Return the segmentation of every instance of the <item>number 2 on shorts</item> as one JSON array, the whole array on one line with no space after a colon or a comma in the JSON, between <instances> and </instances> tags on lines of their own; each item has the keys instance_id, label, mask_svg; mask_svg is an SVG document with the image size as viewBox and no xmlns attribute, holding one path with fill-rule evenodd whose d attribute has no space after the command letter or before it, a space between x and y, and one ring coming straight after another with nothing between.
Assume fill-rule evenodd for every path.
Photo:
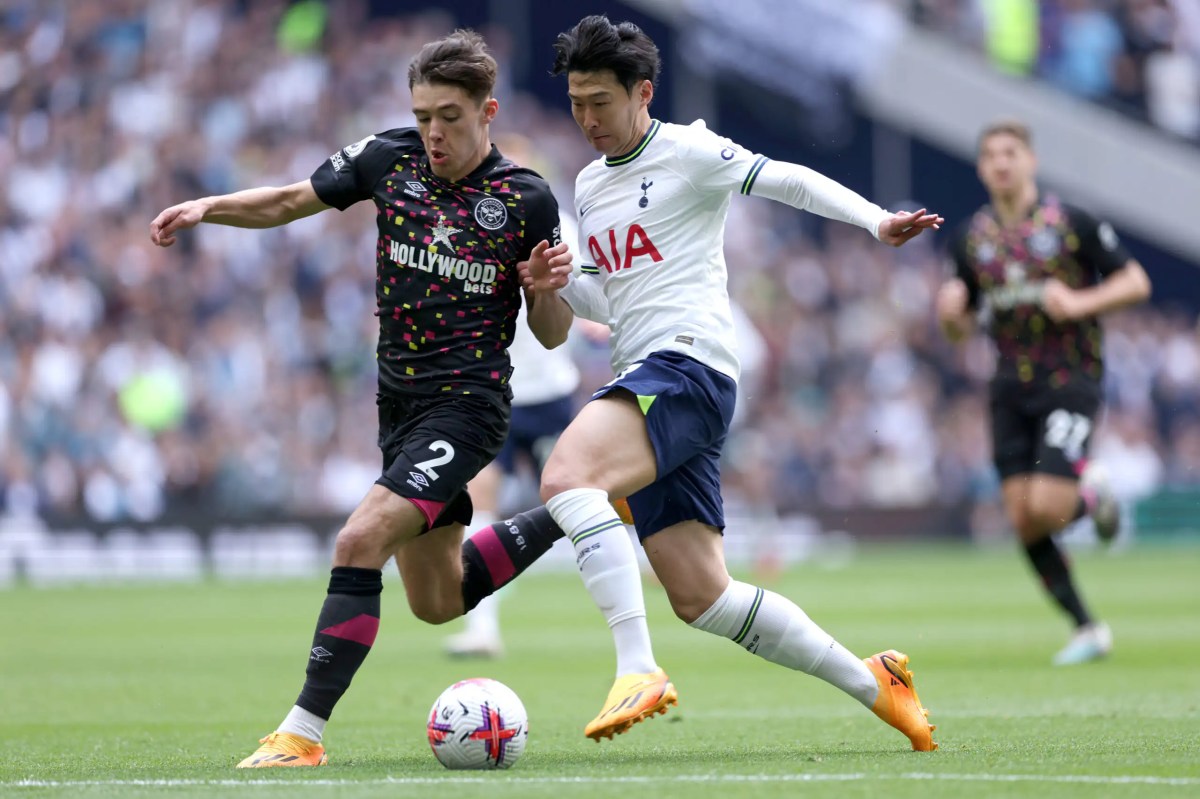
<instances>
[{"instance_id":1,"label":"number 2 on shorts","mask_svg":"<svg viewBox=\"0 0 1200 799\"><path fill-rule=\"evenodd\" d=\"M451 461L455 455L455 451L452 445L443 440L438 440L431 443L428 447L431 451L443 453L440 456L414 464L415 468L424 473L431 481L436 480L439 476L434 467L443 465Z\"/></svg>"}]
</instances>

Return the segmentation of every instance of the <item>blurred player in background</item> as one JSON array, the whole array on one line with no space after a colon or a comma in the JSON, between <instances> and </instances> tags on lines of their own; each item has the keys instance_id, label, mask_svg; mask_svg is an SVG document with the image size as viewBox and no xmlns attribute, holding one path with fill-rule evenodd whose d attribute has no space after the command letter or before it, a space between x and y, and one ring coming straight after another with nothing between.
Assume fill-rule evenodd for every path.
<instances>
[{"instance_id":1,"label":"blurred player in background","mask_svg":"<svg viewBox=\"0 0 1200 799\"><path fill-rule=\"evenodd\" d=\"M342 210L360 201L373 201L378 209L377 281L379 445L383 454L383 472L337 535L328 590L308 653L306 680L294 707L283 721L239 767L314 766L327 762L321 740L328 719L373 645L378 630L383 566L394 555L414 615L436 624L463 614L481 576L473 564L504 561L509 580L560 535L548 516L521 519L524 536L518 548L498 529L464 543L461 535L473 512L466 484L499 453L508 433L510 406L508 347L522 302L517 262L528 258L569 267L570 255L559 240L559 208L547 184L539 175L504 158L490 142L489 127L499 108L492 94L498 68L482 39L471 31L458 31L421 49L409 66L408 79L417 126L375 134L332 154L307 180L280 188L264 187L186 202L162 211L151 224L151 239L160 246L172 246L178 232L204 222L252 228L274 227L333 208ZM542 345L552 348L565 341L573 317L553 293L525 290L529 327ZM247 609L267 627L274 623L273 609Z\"/></svg>"},{"instance_id":2,"label":"blurred player in background","mask_svg":"<svg viewBox=\"0 0 1200 799\"><path fill-rule=\"evenodd\" d=\"M849 694L906 735L915 750L936 748L903 654L889 650L863 661L850 653L785 597L730 578L724 562L719 458L733 414L738 370L723 251L724 222L733 192L763 196L865 228L881 241L897 246L938 225L941 217L923 212L891 214L835 182L801 166L770 161L708 131L700 121L688 126L661 123L648 113L660 64L657 47L637 26L591 15L557 39L554 73L565 74L573 116L589 143L603 155L580 172L575 185L582 259L592 262L561 294L576 314L612 326L612 365L618 377L599 390L565 430L543 471L542 498L574 547L583 581L616 633L625 620L644 614L639 571L627 565L630 542L608 498L628 496L638 536L677 616L694 627L727 638L766 660L822 678ZM621 733L675 701L675 689L638 638L617 635L618 677L603 707L584 732L595 739ZM527 283L545 291L565 282L569 270L530 263Z\"/></svg>"},{"instance_id":3,"label":"blurred player in background","mask_svg":"<svg viewBox=\"0 0 1200 799\"><path fill-rule=\"evenodd\" d=\"M1115 537L1121 513L1104 476L1094 467L1085 469L1087 449L1101 403L1103 367L1100 315L1149 298L1151 287L1146 273L1121 244L1112 227L1038 189L1036 182L1037 162L1028 128L1019 122L1001 122L985 128L979 139L978 173L992 200L965 224L952 241L953 276L940 288L936 309L945 333L953 341L961 340L973 327L975 311L983 312L999 357L991 388L993 458L1002 482L1002 502L1033 566L1050 595L1071 618L1076 629L1067 645L1053 658L1056 665L1076 664L1105 656L1113 646L1110 627L1094 619L1074 586L1069 564L1052 537L1075 519L1091 514L1101 540Z\"/></svg>"}]
</instances>

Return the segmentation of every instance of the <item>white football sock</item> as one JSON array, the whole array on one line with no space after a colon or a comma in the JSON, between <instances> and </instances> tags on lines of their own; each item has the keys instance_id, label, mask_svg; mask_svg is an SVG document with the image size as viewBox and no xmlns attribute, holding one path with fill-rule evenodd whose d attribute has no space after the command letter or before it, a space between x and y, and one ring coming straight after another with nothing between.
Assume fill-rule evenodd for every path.
<instances>
[{"instance_id":1,"label":"white football sock","mask_svg":"<svg viewBox=\"0 0 1200 799\"><path fill-rule=\"evenodd\" d=\"M878 684L873 674L863 661L848 651L817 625L793 602L773 592L744 583L732 580L726 590L711 607L694 622L691 626L732 640L750 652L772 662L813 675L828 682L854 697L868 708L873 707L878 694Z\"/></svg>"},{"instance_id":2,"label":"white football sock","mask_svg":"<svg viewBox=\"0 0 1200 799\"><path fill-rule=\"evenodd\" d=\"M327 720L320 717L298 706L294 706L279 726L277 731L289 733L317 742L321 741Z\"/></svg>"},{"instance_id":3,"label":"white football sock","mask_svg":"<svg viewBox=\"0 0 1200 799\"><path fill-rule=\"evenodd\" d=\"M575 549L578 567L586 588L612 629L617 655L617 677L656 670L646 619L640 572L635 551L625 527L608 501L607 492L597 489L572 489L559 494L546 503L546 507Z\"/></svg>"}]
</instances>

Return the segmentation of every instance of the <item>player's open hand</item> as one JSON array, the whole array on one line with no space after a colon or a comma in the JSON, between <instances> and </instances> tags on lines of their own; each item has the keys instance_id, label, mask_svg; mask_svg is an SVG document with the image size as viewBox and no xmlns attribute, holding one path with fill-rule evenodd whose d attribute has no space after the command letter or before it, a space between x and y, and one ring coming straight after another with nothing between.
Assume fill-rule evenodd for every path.
<instances>
[{"instance_id":1,"label":"player's open hand","mask_svg":"<svg viewBox=\"0 0 1200 799\"><path fill-rule=\"evenodd\" d=\"M194 227L202 221L204 213L204 205L199 201L193 200L173 206L162 211L151 223L151 239L157 246L168 247L176 242L175 233L180 230Z\"/></svg>"},{"instance_id":2,"label":"player's open hand","mask_svg":"<svg viewBox=\"0 0 1200 799\"><path fill-rule=\"evenodd\" d=\"M1044 311L1054 322L1064 322L1078 320L1084 315L1079 300L1077 292L1057 279L1051 278L1044 282L1042 289L1041 302Z\"/></svg>"},{"instance_id":3,"label":"player's open hand","mask_svg":"<svg viewBox=\"0 0 1200 799\"><path fill-rule=\"evenodd\" d=\"M535 245L528 261L519 262L518 269L522 284L525 289L536 292L551 292L563 288L567 285L571 271L572 256L566 243L560 243L551 248L548 241L544 240Z\"/></svg>"},{"instance_id":4,"label":"player's open hand","mask_svg":"<svg viewBox=\"0 0 1200 799\"><path fill-rule=\"evenodd\" d=\"M914 212L903 212L897 213L886 219L879 225L878 236L879 241L893 246L898 247L909 241L928 229L937 230L945 220L940 215L928 213L924 208Z\"/></svg>"}]
</instances>

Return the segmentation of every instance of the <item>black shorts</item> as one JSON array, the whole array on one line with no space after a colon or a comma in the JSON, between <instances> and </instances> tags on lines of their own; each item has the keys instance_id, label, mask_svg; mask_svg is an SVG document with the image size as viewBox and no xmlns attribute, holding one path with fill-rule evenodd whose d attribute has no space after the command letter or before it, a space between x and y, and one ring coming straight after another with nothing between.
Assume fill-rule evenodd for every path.
<instances>
[{"instance_id":1,"label":"black shorts","mask_svg":"<svg viewBox=\"0 0 1200 799\"><path fill-rule=\"evenodd\" d=\"M1077 478L1082 470L1101 402L1101 389L1093 384L1075 383L1059 388L1005 383L993 384L991 394L992 439L994 463L1002 480L1018 474L1035 473Z\"/></svg>"},{"instance_id":2,"label":"black shorts","mask_svg":"<svg viewBox=\"0 0 1200 799\"><path fill-rule=\"evenodd\" d=\"M376 483L411 501L426 516L426 530L455 523L470 524L473 508L466 486L499 452L507 435L510 416L510 403L501 397L478 394L441 397L403 397L381 394L377 398L379 421L378 443L383 456L383 473Z\"/></svg>"}]
</instances>

